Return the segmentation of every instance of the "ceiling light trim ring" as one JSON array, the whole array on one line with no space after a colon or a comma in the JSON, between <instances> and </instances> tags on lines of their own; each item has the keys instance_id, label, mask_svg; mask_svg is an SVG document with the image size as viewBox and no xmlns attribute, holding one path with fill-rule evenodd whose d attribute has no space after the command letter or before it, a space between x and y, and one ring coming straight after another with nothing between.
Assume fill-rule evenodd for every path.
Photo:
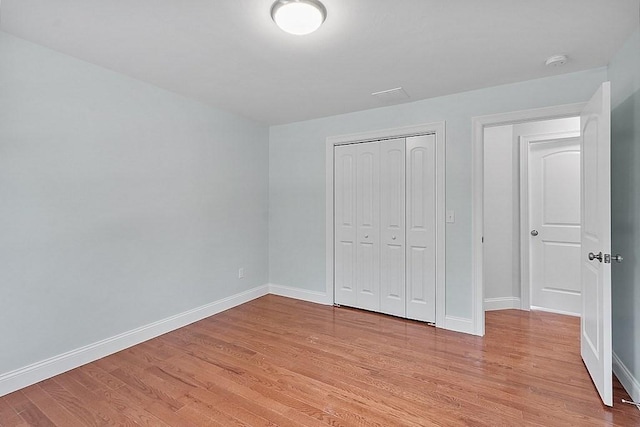
<instances>
[{"instance_id":1,"label":"ceiling light trim ring","mask_svg":"<svg viewBox=\"0 0 640 427\"><path fill-rule=\"evenodd\" d=\"M273 4L270 11L272 19L280 29L291 34L295 34L300 35L308 34L317 30L325 21L327 16L327 12L326 8L323 3L318 0L276 0ZM311 6L316 9L319 13L321 18L318 27L314 29L307 33L293 33L286 29L282 27L280 23L276 19L277 12L283 7L292 4L302 4Z\"/></svg>"}]
</instances>

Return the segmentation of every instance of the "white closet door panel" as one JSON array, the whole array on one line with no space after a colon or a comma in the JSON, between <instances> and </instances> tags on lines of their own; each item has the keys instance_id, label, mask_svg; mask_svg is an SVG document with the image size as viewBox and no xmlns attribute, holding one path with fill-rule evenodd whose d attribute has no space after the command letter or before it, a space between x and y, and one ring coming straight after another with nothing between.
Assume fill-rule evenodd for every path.
<instances>
[{"instance_id":1,"label":"white closet door panel","mask_svg":"<svg viewBox=\"0 0 640 427\"><path fill-rule=\"evenodd\" d=\"M334 223L335 235L334 240L335 244L334 251L334 279L335 299L336 303L355 307L357 298L356 283L357 249L356 198L356 166L357 160L356 145L335 146L334 153L334 181L335 185L334 196Z\"/></svg>"},{"instance_id":2,"label":"white closet door panel","mask_svg":"<svg viewBox=\"0 0 640 427\"><path fill-rule=\"evenodd\" d=\"M413 319L431 322L435 322L436 257L435 249L436 235L436 176L435 135L425 135L407 138L406 144L407 186L406 216L407 274L406 289L407 293L406 310L406 317Z\"/></svg>"},{"instance_id":3,"label":"white closet door panel","mask_svg":"<svg viewBox=\"0 0 640 427\"><path fill-rule=\"evenodd\" d=\"M380 142L380 177L381 249L381 263L380 280L381 300L380 311L384 313L404 317L406 313L405 273L406 269L405 262L405 139L401 138Z\"/></svg>"},{"instance_id":4,"label":"white closet door panel","mask_svg":"<svg viewBox=\"0 0 640 427\"><path fill-rule=\"evenodd\" d=\"M356 145L357 162L356 167L357 181L356 188L357 260L356 283L357 294L356 307L377 311L380 307L380 207L379 199L380 195L379 174L380 143L365 143Z\"/></svg>"}]
</instances>

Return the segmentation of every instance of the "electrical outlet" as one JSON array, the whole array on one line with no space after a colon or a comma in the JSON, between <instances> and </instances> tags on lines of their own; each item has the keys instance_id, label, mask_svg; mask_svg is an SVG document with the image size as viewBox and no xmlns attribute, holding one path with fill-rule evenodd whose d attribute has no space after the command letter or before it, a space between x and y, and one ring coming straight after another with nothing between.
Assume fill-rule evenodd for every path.
<instances>
[{"instance_id":1,"label":"electrical outlet","mask_svg":"<svg viewBox=\"0 0 640 427\"><path fill-rule=\"evenodd\" d=\"M240 279L244 278L244 268L239 268L238 273L238 278Z\"/></svg>"}]
</instances>

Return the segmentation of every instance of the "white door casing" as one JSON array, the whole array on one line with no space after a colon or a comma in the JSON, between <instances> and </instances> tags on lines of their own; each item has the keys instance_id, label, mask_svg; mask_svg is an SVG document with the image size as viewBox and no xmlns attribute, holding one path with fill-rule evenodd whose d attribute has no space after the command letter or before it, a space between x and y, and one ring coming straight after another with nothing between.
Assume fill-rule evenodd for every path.
<instances>
[{"instance_id":1,"label":"white door casing","mask_svg":"<svg viewBox=\"0 0 640 427\"><path fill-rule=\"evenodd\" d=\"M579 316L581 311L580 252L580 168L581 162L579 132L560 135L550 135L525 138L529 152L528 160L529 186L529 232L527 238L529 242L530 302L531 308Z\"/></svg>"},{"instance_id":2,"label":"white door casing","mask_svg":"<svg viewBox=\"0 0 640 427\"><path fill-rule=\"evenodd\" d=\"M610 253L611 249L610 146L610 82L604 82L581 113L582 185L582 225L581 276L583 295L581 326L581 355L604 404L613 406L612 385L611 273Z\"/></svg>"},{"instance_id":3,"label":"white door casing","mask_svg":"<svg viewBox=\"0 0 640 427\"><path fill-rule=\"evenodd\" d=\"M431 322L435 322L436 266L436 222L437 218L436 177L436 135L424 135L406 138L407 178L406 228L407 240L407 281L406 318Z\"/></svg>"},{"instance_id":4,"label":"white door casing","mask_svg":"<svg viewBox=\"0 0 640 427\"><path fill-rule=\"evenodd\" d=\"M381 241L381 261L380 280L381 292L380 311L387 314L404 317L406 312L405 283L405 138L380 141L380 183Z\"/></svg>"}]
</instances>

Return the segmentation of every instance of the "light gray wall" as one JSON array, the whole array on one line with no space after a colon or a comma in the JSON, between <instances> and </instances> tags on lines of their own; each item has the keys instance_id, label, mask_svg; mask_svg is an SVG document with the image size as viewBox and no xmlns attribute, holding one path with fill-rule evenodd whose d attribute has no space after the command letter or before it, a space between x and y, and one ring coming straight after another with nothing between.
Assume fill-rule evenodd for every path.
<instances>
[{"instance_id":1,"label":"light gray wall","mask_svg":"<svg viewBox=\"0 0 640 427\"><path fill-rule=\"evenodd\" d=\"M268 127L203 105L174 94L38 46L0 32L0 374L267 283L268 275L268 201ZM245 267L246 279L237 279L238 267Z\"/></svg>"},{"instance_id":2,"label":"light gray wall","mask_svg":"<svg viewBox=\"0 0 640 427\"><path fill-rule=\"evenodd\" d=\"M323 292L325 288L325 141L328 136L369 131L446 120L446 209L456 211L456 223L446 225L446 315L471 318L471 118L475 116L586 101L606 78L606 67L581 72L495 87L366 111L271 127L269 155L269 258L271 283Z\"/></svg>"},{"instance_id":3,"label":"light gray wall","mask_svg":"<svg viewBox=\"0 0 640 427\"><path fill-rule=\"evenodd\" d=\"M635 378L636 384L640 383L640 30L637 30L611 62L609 72L612 91L612 252L624 255L624 263L612 265L613 351Z\"/></svg>"},{"instance_id":4,"label":"light gray wall","mask_svg":"<svg viewBox=\"0 0 640 427\"><path fill-rule=\"evenodd\" d=\"M519 182L517 158L518 148L514 142L513 125L485 128L484 139L484 232L484 298L489 300L497 298L519 298L520 294L519 286L520 282L516 276L519 272L520 257L514 257L514 253L519 253L519 231L515 229L515 223L519 223L519 209L515 212L515 205L518 204Z\"/></svg>"}]
</instances>

